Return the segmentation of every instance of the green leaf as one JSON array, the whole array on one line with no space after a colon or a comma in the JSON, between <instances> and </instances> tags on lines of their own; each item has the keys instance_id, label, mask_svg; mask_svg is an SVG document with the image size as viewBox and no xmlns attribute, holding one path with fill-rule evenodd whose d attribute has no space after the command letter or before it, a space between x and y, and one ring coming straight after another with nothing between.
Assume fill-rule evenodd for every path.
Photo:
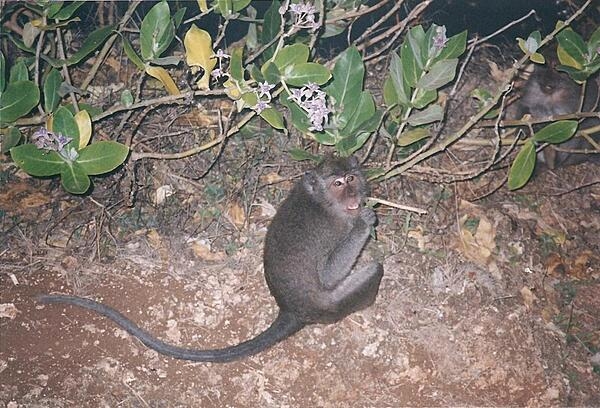
<instances>
[{"instance_id":1,"label":"green leaf","mask_svg":"<svg viewBox=\"0 0 600 408\"><path fill-rule=\"evenodd\" d=\"M48 17L61 21L70 19L74 14L77 10L79 8L86 2L84 1L73 1L72 3L68 4L63 7L54 15Z\"/></svg>"},{"instance_id":2,"label":"green leaf","mask_svg":"<svg viewBox=\"0 0 600 408\"><path fill-rule=\"evenodd\" d=\"M425 90L437 90L454 79L458 62L458 59L452 59L448 60L443 60L439 61L432 66L430 71L423 76L417 83L417 88L421 88Z\"/></svg>"},{"instance_id":3,"label":"green leaf","mask_svg":"<svg viewBox=\"0 0 600 408\"><path fill-rule=\"evenodd\" d=\"M245 44L248 49L256 50L256 49L260 48L258 37L257 23L253 22L248 24L248 29L247 33L245 37ZM247 17L252 20L256 20L257 16L257 11L251 4L246 10Z\"/></svg>"},{"instance_id":4,"label":"green leaf","mask_svg":"<svg viewBox=\"0 0 600 408\"><path fill-rule=\"evenodd\" d=\"M508 186L510 190L515 190L524 186L530 178L533 173L534 167L535 167L536 157L535 145L532 140L527 140L515 158L509 171L508 180Z\"/></svg>"},{"instance_id":5,"label":"green leaf","mask_svg":"<svg viewBox=\"0 0 600 408\"><path fill-rule=\"evenodd\" d=\"M371 135L371 132L362 132L357 134L356 139L357 140L354 147L349 149L348 150L348 156L354 153L361 148L362 148Z\"/></svg>"},{"instance_id":6,"label":"green leaf","mask_svg":"<svg viewBox=\"0 0 600 408\"><path fill-rule=\"evenodd\" d=\"M227 17L231 15L233 6L232 0L216 0L217 10L222 16Z\"/></svg>"},{"instance_id":7,"label":"green leaf","mask_svg":"<svg viewBox=\"0 0 600 408\"><path fill-rule=\"evenodd\" d=\"M390 77L387 77L384 82L383 89L383 95L386 106L391 107L398 103L398 99L396 90L392 81Z\"/></svg>"},{"instance_id":8,"label":"green leaf","mask_svg":"<svg viewBox=\"0 0 600 408\"><path fill-rule=\"evenodd\" d=\"M423 70L418 64L409 42L405 41L401 47L401 55L402 71L407 84L411 86L411 87L415 87L419 78L421 77Z\"/></svg>"},{"instance_id":9,"label":"green leaf","mask_svg":"<svg viewBox=\"0 0 600 408\"><path fill-rule=\"evenodd\" d=\"M425 33L425 37L421 46L421 52L423 56L425 63L429 63L432 60L439 54L440 50L436 47L433 46L433 42L434 38L437 34L437 30L441 27L435 24L432 24Z\"/></svg>"},{"instance_id":10,"label":"green leaf","mask_svg":"<svg viewBox=\"0 0 600 408\"><path fill-rule=\"evenodd\" d=\"M282 114L274 108L268 108L263 110L260 114L261 117L270 124L273 128L281 130L285 129L283 118Z\"/></svg>"},{"instance_id":11,"label":"green leaf","mask_svg":"<svg viewBox=\"0 0 600 408\"><path fill-rule=\"evenodd\" d=\"M357 134L360 133L365 132L369 134L376 130L379 126L384 113L382 110L376 110L367 120L361 123L355 131Z\"/></svg>"},{"instance_id":12,"label":"green leaf","mask_svg":"<svg viewBox=\"0 0 600 408\"><path fill-rule=\"evenodd\" d=\"M2 136L2 143L1 148L2 146L1 153L8 153L10 149L18 145L22 137L20 130L16 127L10 126L7 133Z\"/></svg>"},{"instance_id":13,"label":"green leaf","mask_svg":"<svg viewBox=\"0 0 600 408\"><path fill-rule=\"evenodd\" d=\"M428 54L427 52L428 48L426 39L426 35L421 25L411 28L408 33L405 41L408 42L410 48L414 56L415 61L421 70L425 67L427 60Z\"/></svg>"},{"instance_id":14,"label":"green leaf","mask_svg":"<svg viewBox=\"0 0 600 408\"><path fill-rule=\"evenodd\" d=\"M172 19L170 19L162 33L157 39L155 54L153 61L158 59L169 46L175 37L175 29L174 24Z\"/></svg>"},{"instance_id":15,"label":"green leaf","mask_svg":"<svg viewBox=\"0 0 600 408\"><path fill-rule=\"evenodd\" d=\"M421 111L413 111L407 120L411 126L417 126L427 124L438 121L441 121L443 118L444 112L441 106L434 104Z\"/></svg>"},{"instance_id":16,"label":"green leaf","mask_svg":"<svg viewBox=\"0 0 600 408\"><path fill-rule=\"evenodd\" d=\"M169 5L163 0L154 5L143 19L140 31L140 36L141 56L144 61L149 61L159 57L162 52L168 47L170 43L165 43L168 38L168 31L174 32L174 28L171 19Z\"/></svg>"},{"instance_id":17,"label":"green leaf","mask_svg":"<svg viewBox=\"0 0 600 408\"><path fill-rule=\"evenodd\" d=\"M354 134L361 124L371 118L375 112L375 107L373 99L371 95L368 91L362 91L356 100L357 102L356 108L352 111L346 126L339 132L344 138Z\"/></svg>"},{"instance_id":18,"label":"green leaf","mask_svg":"<svg viewBox=\"0 0 600 408\"><path fill-rule=\"evenodd\" d=\"M307 85L309 83L315 83L318 85L323 85L328 81L331 75L328 69L322 65L312 62L297 64L286 68L283 74L283 80L289 85L296 86L298 87Z\"/></svg>"},{"instance_id":19,"label":"green leaf","mask_svg":"<svg viewBox=\"0 0 600 408\"><path fill-rule=\"evenodd\" d=\"M400 136L396 142L398 146L405 147L410 145L430 136L430 131L428 127L419 127L403 132Z\"/></svg>"},{"instance_id":20,"label":"green leaf","mask_svg":"<svg viewBox=\"0 0 600 408\"><path fill-rule=\"evenodd\" d=\"M66 137L73 138L69 145L78 150L79 144L79 129L73 115L67 108L63 106L57 109L53 116L52 125L52 131L55 133L59 133Z\"/></svg>"},{"instance_id":21,"label":"green leaf","mask_svg":"<svg viewBox=\"0 0 600 408\"><path fill-rule=\"evenodd\" d=\"M278 35L280 30L282 17L279 11L280 5L281 7L280 1L273 0L270 6L265 12L263 22L263 27L260 40L262 45L266 45ZM276 44L273 44L263 52L265 60L269 59L273 56Z\"/></svg>"},{"instance_id":22,"label":"green leaf","mask_svg":"<svg viewBox=\"0 0 600 408\"><path fill-rule=\"evenodd\" d=\"M121 99L120 97L121 102L125 107L129 107L133 104L134 100L134 98L130 90L129 89L125 89L121 94Z\"/></svg>"},{"instance_id":23,"label":"green leaf","mask_svg":"<svg viewBox=\"0 0 600 408\"><path fill-rule=\"evenodd\" d=\"M258 96L255 92L246 92L241 95L241 99L245 102L248 107L254 107L258 102L259 101Z\"/></svg>"},{"instance_id":24,"label":"green leaf","mask_svg":"<svg viewBox=\"0 0 600 408\"><path fill-rule=\"evenodd\" d=\"M591 74L590 72L580 70L576 68L569 66L562 65L558 65L555 70L567 73L574 81L582 82L587 80Z\"/></svg>"},{"instance_id":25,"label":"green leaf","mask_svg":"<svg viewBox=\"0 0 600 408\"><path fill-rule=\"evenodd\" d=\"M85 103L80 103L79 106L80 111L83 110L87 111L92 118L102 113L103 111L101 108L95 107L89 104ZM69 105L65 105L66 108L74 115L75 115L75 110L72 104L67 104Z\"/></svg>"},{"instance_id":26,"label":"green leaf","mask_svg":"<svg viewBox=\"0 0 600 408\"><path fill-rule=\"evenodd\" d=\"M27 80L28 81L19 81L9 83L6 89L0 97L0 124L5 124L13 122L30 112L39 102L40 95L38 87L32 82Z\"/></svg>"},{"instance_id":27,"label":"green leaf","mask_svg":"<svg viewBox=\"0 0 600 408\"><path fill-rule=\"evenodd\" d=\"M0 94L5 91L6 83L6 63L4 55L0 50Z\"/></svg>"},{"instance_id":28,"label":"green leaf","mask_svg":"<svg viewBox=\"0 0 600 408\"><path fill-rule=\"evenodd\" d=\"M259 68L256 65L252 64L247 68L249 68L250 76L257 82L264 82L264 78L262 73Z\"/></svg>"},{"instance_id":29,"label":"green leaf","mask_svg":"<svg viewBox=\"0 0 600 408\"><path fill-rule=\"evenodd\" d=\"M280 71L283 71L287 66L308 62L309 54L309 49L307 45L300 43L295 43L295 44L283 47L278 53L275 57L273 61L276 64Z\"/></svg>"},{"instance_id":30,"label":"green leaf","mask_svg":"<svg viewBox=\"0 0 600 408\"><path fill-rule=\"evenodd\" d=\"M400 58L395 52L392 52L390 67L390 77L397 95L397 102L405 106L409 104L409 98L410 88L406 82L406 80L404 77L402 65Z\"/></svg>"},{"instance_id":31,"label":"green leaf","mask_svg":"<svg viewBox=\"0 0 600 408\"><path fill-rule=\"evenodd\" d=\"M354 151L357 150L358 141L357 140L356 135L348 135L337 142L335 146L336 151L343 157L347 157L350 155L350 151Z\"/></svg>"},{"instance_id":32,"label":"green leaf","mask_svg":"<svg viewBox=\"0 0 600 408\"><path fill-rule=\"evenodd\" d=\"M131 61L135 64L137 68L143 71L145 68L144 62L142 60L137 54L133 48L130 42L123 36L122 35L122 40L125 53Z\"/></svg>"},{"instance_id":33,"label":"green leaf","mask_svg":"<svg viewBox=\"0 0 600 408\"><path fill-rule=\"evenodd\" d=\"M543 142L555 144L561 143L571 138L576 132L578 125L578 121L572 120L565 120L552 123L546 126L542 129L534 134L533 140L537 142Z\"/></svg>"},{"instance_id":34,"label":"green leaf","mask_svg":"<svg viewBox=\"0 0 600 408\"><path fill-rule=\"evenodd\" d=\"M90 187L91 183L88 176L82 167L77 161L72 163L65 163L61 172L61 183L65 190L73 194L84 194Z\"/></svg>"},{"instance_id":35,"label":"green leaf","mask_svg":"<svg viewBox=\"0 0 600 408\"><path fill-rule=\"evenodd\" d=\"M56 175L61 173L63 167L66 163L56 151L46 151L38 149L34 144L25 144L11 148L10 153L13 161L23 170L27 173L33 176L44 177Z\"/></svg>"},{"instance_id":36,"label":"green leaf","mask_svg":"<svg viewBox=\"0 0 600 408\"><path fill-rule=\"evenodd\" d=\"M59 94L59 90L62 83L62 77L59 71L54 68L52 68L48 74L44 82L43 88L44 98L44 109L47 114L51 113L57 108L61 98Z\"/></svg>"},{"instance_id":37,"label":"green leaf","mask_svg":"<svg viewBox=\"0 0 600 408\"><path fill-rule=\"evenodd\" d=\"M293 159L297 161L311 160L312 161L316 163L320 162L321 158L318 156L312 154L302 149L297 148L293 148L288 151L288 153Z\"/></svg>"},{"instance_id":38,"label":"green leaf","mask_svg":"<svg viewBox=\"0 0 600 408\"><path fill-rule=\"evenodd\" d=\"M336 136L329 131L326 130L326 131L314 133L313 136L316 141L321 144L325 145L332 146L336 144Z\"/></svg>"},{"instance_id":39,"label":"green leaf","mask_svg":"<svg viewBox=\"0 0 600 408\"><path fill-rule=\"evenodd\" d=\"M415 93L413 102L413 106L418 109L422 109L437 99L438 94L436 90L426 90L422 88L418 88Z\"/></svg>"},{"instance_id":40,"label":"green leaf","mask_svg":"<svg viewBox=\"0 0 600 408\"><path fill-rule=\"evenodd\" d=\"M79 156L76 161L86 175L98 175L107 173L115 169L123 163L127 157L129 151L128 147L120 143L113 141L101 141L91 144L79 151Z\"/></svg>"},{"instance_id":41,"label":"green leaf","mask_svg":"<svg viewBox=\"0 0 600 408\"><path fill-rule=\"evenodd\" d=\"M178 9L174 15L173 16L174 32L178 29L182 22L187 8L185 7L181 7L183 8Z\"/></svg>"},{"instance_id":42,"label":"green leaf","mask_svg":"<svg viewBox=\"0 0 600 408\"><path fill-rule=\"evenodd\" d=\"M11 67L10 72L9 79L9 83L11 83L29 80L29 75L27 66L23 60L20 60Z\"/></svg>"},{"instance_id":43,"label":"green leaf","mask_svg":"<svg viewBox=\"0 0 600 408\"><path fill-rule=\"evenodd\" d=\"M457 58L463 54L466 48L467 30L465 30L460 33L449 38L441 52L435 59L435 62L442 60L452 59Z\"/></svg>"},{"instance_id":44,"label":"green leaf","mask_svg":"<svg viewBox=\"0 0 600 408\"><path fill-rule=\"evenodd\" d=\"M261 69L265 79L269 84L273 85L279 83L281 79L281 75L279 70L276 64L268 60Z\"/></svg>"},{"instance_id":45,"label":"green leaf","mask_svg":"<svg viewBox=\"0 0 600 408\"><path fill-rule=\"evenodd\" d=\"M592 34L589 39L587 43L588 50L588 54L593 56L594 55L594 51L598 49L599 46L600 48L600 25Z\"/></svg>"},{"instance_id":46,"label":"green leaf","mask_svg":"<svg viewBox=\"0 0 600 408\"><path fill-rule=\"evenodd\" d=\"M251 2L251 0L233 0L232 3L232 7L234 12L238 12L242 10L248 6Z\"/></svg>"},{"instance_id":47,"label":"green leaf","mask_svg":"<svg viewBox=\"0 0 600 408\"><path fill-rule=\"evenodd\" d=\"M66 60L67 65L73 65L78 63L92 52L96 50L100 45L104 44L106 40L113 32L117 25L110 25L98 29L93 32L88 36L79 50L69 58Z\"/></svg>"},{"instance_id":48,"label":"green leaf","mask_svg":"<svg viewBox=\"0 0 600 408\"><path fill-rule=\"evenodd\" d=\"M320 32L321 38L329 38L341 34L349 26L350 22L355 20L347 19L343 19L346 12L343 8L337 7L331 8L327 7L326 11L326 19L327 23L324 26L324 30Z\"/></svg>"},{"instance_id":49,"label":"green leaf","mask_svg":"<svg viewBox=\"0 0 600 408\"><path fill-rule=\"evenodd\" d=\"M155 58L152 62L153 65L164 66L175 66L179 64L181 62L182 58L177 56L167 56L165 57Z\"/></svg>"},{"instance_id":50,"label":"green leaf","mask_svg":"<svg viewBox=\"0 0 600 408\"><path fill-rule=\"evenodd\" d=\"M360 133L347 137L339 141L336 145L336 150L344 157L348 157L356 151L360 149L367 141L371 133L365 132Z\"/></svg>"},{"instance_id":51,"label":"green leaf","mask_svg":"<svg viewBox=\"0 0 600 408\"><path fill-rule=\"evenodd\" d=\"M243 47L235 47L231 52L231 56L229 68L230 73L232 78L240 82L244 81L243 55Z\"/></svg>"},{"instance_id":52,"label":"green leaf","mask_svg":"<svg viewBox=\"0 0 600 408\"><path fill-rule=\"evenodd\" d=\"M309 127L312 125L307 115L296 103L289 99L289 95L287 92L283 92L279 99L282 105L286 106L290 112L291 122L294 127L303 133L309 133Z\"/></svg>"},{"instance_id":53,"label":"green leaf","mask_svg":"<svg viewBox=\"0 0 600 408\"><path fill-rule=\"evenodd\" d=\"M577 62L581 67L585 64L587 57L587 46L585 42L581 36L570 28L566 28L557 34L557 39L559 44L567 54Z\"/></svg>"},{"instance_id":54,"label":"green leaf","mask_svg":"<svg viewBox=\"0 0 600 408\"><path fill-rule=\"evenodd\" d=\"M62 7L64 2L62 1L54 1L56 2L52 2L46 3L45 8L46 15L50 18L53 18L55 14L56 14L60 11Z\"/></svg>"},{"instance_id":55,"label":"green leaf","mask_svg":"<svg viewBox=\"0 0 600 408\"><path fill-rule=\"evenodd\" d=\"M363 62L360 54L357 48L353 46L345 50L339 57L332 71L333 79L329 85L325 89L326 93L334 99L337 110L342 112L340 116L339 126L343 127L347 120L343 111L347 112L346 117L354 110L358 103L358 99L363 88L364 76L365 71Z\"/></svg>"}]
</instances>

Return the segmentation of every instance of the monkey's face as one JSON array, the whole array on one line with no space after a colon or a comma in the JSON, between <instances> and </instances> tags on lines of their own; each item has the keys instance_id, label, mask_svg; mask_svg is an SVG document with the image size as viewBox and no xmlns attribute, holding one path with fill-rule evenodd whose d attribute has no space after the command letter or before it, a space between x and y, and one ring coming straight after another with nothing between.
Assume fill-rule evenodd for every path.
<instances>
[{"instance_id":1,"label":"monkey's face","mask_svg":"<svg viewBox=\"0 0 600 408\"><path fill-rule=\"evenodd\" d=\"M353 217L359 215L361 207L365 198L364 187L364 182L359 174L349 173L342 176L333 176L328 179L328 187L327 185L328 194L333 205L342 213Z\"/></svg>"}]
</instances>

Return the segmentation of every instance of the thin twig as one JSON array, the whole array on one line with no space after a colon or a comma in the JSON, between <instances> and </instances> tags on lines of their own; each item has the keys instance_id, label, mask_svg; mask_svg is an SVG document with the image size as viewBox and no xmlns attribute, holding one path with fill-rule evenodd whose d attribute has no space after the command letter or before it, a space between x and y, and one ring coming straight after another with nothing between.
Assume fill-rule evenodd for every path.
<instances>
[{"instance_id":1,"label":"thin twig","mask_svg":"<svg viewBox=\"0 0 600 408\"><path fill-rule=\"evenodd\" d=\"M482 43L487 41L497 35L505 31L509 28L517 24L518 24L532 15L536 14L535 10L531 9L529 13L518 19L513 21L496 31L486 37L483 38L478 40L474 38L474 40L470 46L474 47Z\"/></svg>"},{"instance_id":2,"label":"thin twig","mask_svg":"<svg viewBox=\"0 0 600 408\"><path fill-rule=\"evenodd\" d=\"M61 70L66 83L72 87L69 88L73 89L69 71L66 62L66 56L64 50L64 46L62 38L62 31L59 26L56 30L57 47L58 55L63 61ZM78 103L77 98L74 91L70 89L69 93L73 107L76 113L79 112L79 107Z\"/></svg>"},{"instance_id":3,"label":"thin twig","mask_svg":"<svg viewBox=\"0 0 600 408\"><path fill-rule=\"evenodd\" d=\"M380 204L399 209L417 213L423 215L423 214L427 214L427 211L423 209L418 208L395 203L384 199L373 197L369 197L368 196L367 201Z\"/></svg>"},{"instance_id":4,"label":"thin twig","mask_svg":"<svg viewBox=\"0 0 600 408\"><path fill-rule=\"evenodd\" d=\"M130 3L130 5L124 16L122 18L116 33L109 37L102 49L99 53L88 74L84 80L81 85L81 90L86 90L89 85L95 76L101 64L103 63L106 56L110 50L113 44L117 37L117 33L121 32L133 14L137 6L142 2L139 0Z\"/></svg>"}]
</instances>

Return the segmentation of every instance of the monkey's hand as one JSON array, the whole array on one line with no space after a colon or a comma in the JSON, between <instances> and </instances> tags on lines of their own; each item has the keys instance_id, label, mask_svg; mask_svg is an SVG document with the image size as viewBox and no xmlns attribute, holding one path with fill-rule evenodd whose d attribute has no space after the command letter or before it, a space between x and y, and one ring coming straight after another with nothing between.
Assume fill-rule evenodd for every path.
<instances>
[{"instance_id":1,"label":"monkey's hand","mask_svg":"<svg viewBox=\"0 0 600 408\"><path fill-rule=\"evenodd\" d=\"M371 208L367 207L363 207L361 210L360 215L360 219L365 223L367 227L371 227L372 226L376 223L377 219L375 212Z\"/></svg>"}]
</instances>

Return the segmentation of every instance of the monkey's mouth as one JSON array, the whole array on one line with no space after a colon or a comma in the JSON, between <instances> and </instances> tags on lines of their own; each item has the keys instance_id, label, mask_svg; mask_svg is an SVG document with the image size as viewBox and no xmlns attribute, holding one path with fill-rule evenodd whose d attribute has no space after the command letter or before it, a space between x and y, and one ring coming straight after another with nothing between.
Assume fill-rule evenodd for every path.
<instances>
[{"instance_id":1,"label":"monkey's mouth","mask_svg":"<svg viewBox=\"0 0 600 408\"><path fill-rule=\"evenodd\" d=\"M353 213L359 210L360 206L360 204L359 202L355 202L353 203L348 203L346 210L351 213Z\"/></svg>"}]
</instances>

